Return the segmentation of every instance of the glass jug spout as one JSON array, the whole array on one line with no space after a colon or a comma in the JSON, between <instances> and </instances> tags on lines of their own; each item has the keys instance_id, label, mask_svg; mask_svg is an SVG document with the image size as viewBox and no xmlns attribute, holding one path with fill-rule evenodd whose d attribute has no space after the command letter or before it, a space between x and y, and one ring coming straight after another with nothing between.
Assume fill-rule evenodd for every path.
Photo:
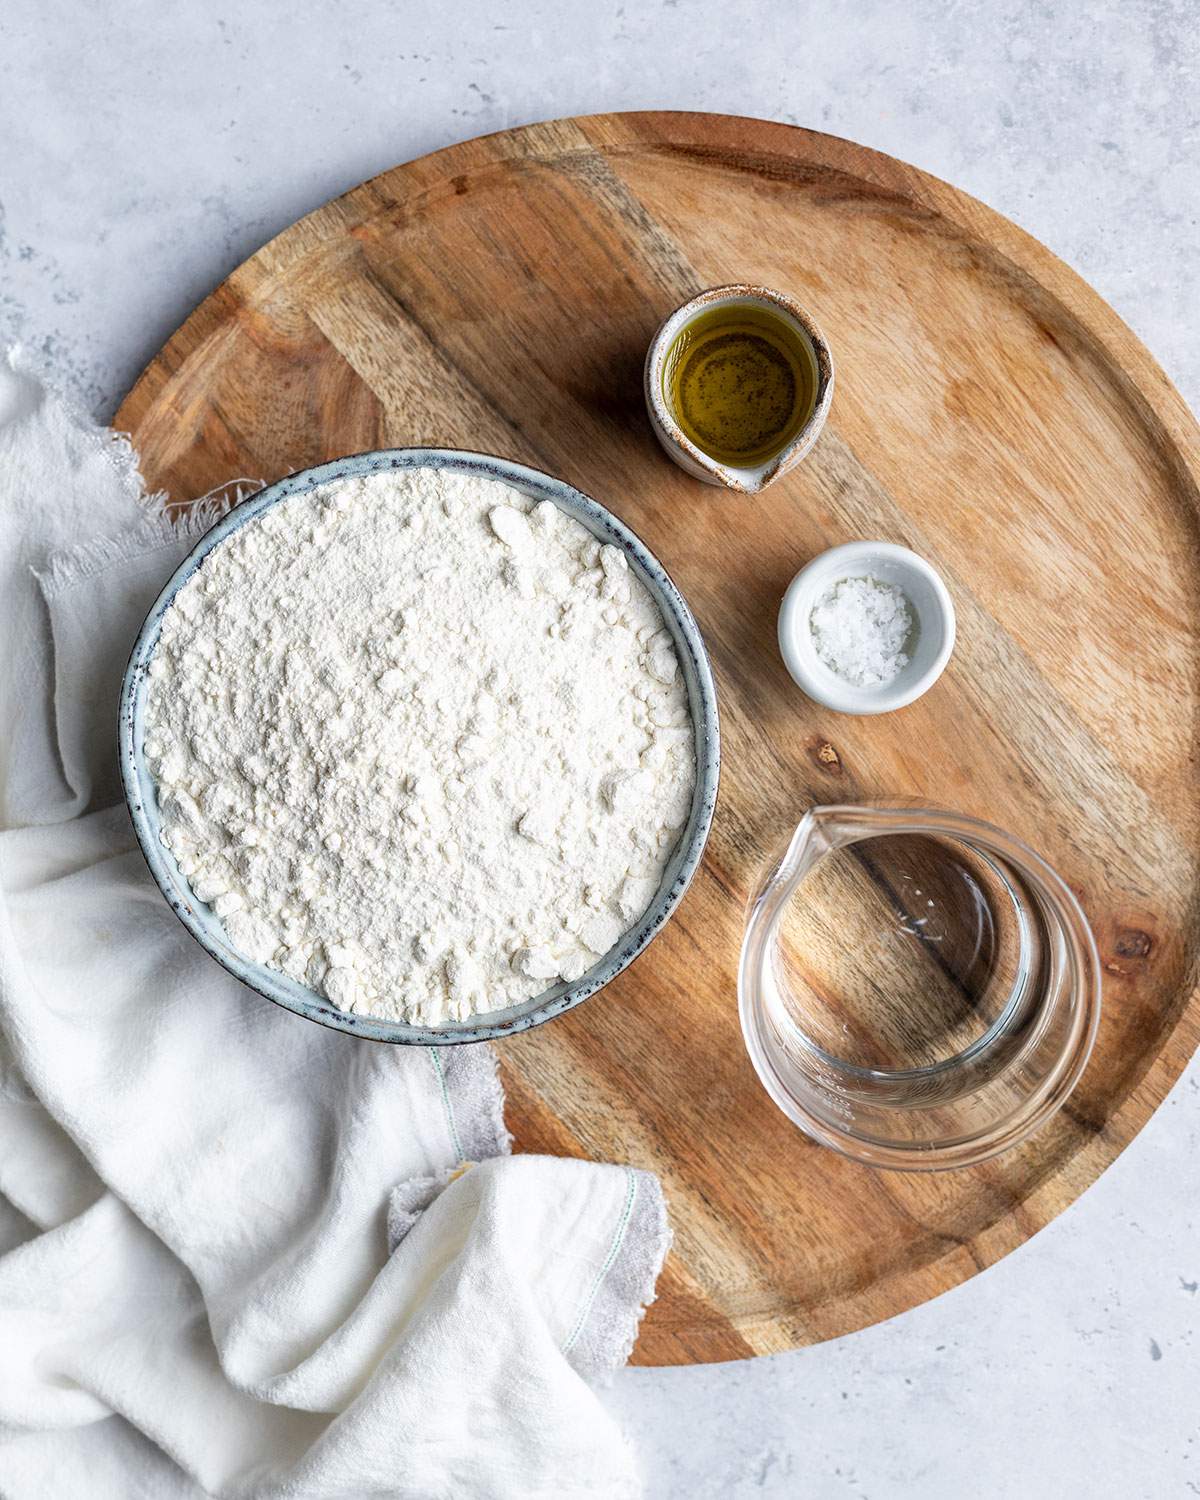
<instances>
[{"instance_id":1,"label":"glass jug spout","mask_svg":"<svg viewBox=\"0 0 1200 1500\"><path fill-rule=\"evenodd\" d=\"M751 901L752 912L765 899L776 911L821 859L832 852L884 834L935 835L961 837L986 831L1002 839L1009 837L1000 831L948 810L932 807L909 799L893 798L855 804L814 805L803 815L775 866L769 867L757 887Z\"/></svg>"}]
</instances>

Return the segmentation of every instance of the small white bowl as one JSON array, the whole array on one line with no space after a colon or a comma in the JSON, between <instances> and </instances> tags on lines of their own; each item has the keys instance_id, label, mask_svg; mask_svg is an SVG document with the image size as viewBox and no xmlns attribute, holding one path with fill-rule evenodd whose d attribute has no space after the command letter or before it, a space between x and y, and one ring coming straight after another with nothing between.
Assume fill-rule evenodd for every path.
<instances>
[{"instance_id":1,"label":"small white bowl","mask_svg":"<svg viewBox=\"0 0 1200 1500\"><path fill-rule=\"evenodd\" d=\"M930 564L910 550L891 543L863 541L838 546L819 555L797 574L785 593L779 613L778 635L781 654L791 676L809 697L831 709L854 715L874 715L905 707L923 695L939 678L953 650L956 628L954 605L942 580ZM833 672L817 655L810 627L811 610L828 586L843 579L867 577L901 588L914 616L914 629L905 647L910 661L888 684L858 687Z\"/></svg>"}]
</instances>

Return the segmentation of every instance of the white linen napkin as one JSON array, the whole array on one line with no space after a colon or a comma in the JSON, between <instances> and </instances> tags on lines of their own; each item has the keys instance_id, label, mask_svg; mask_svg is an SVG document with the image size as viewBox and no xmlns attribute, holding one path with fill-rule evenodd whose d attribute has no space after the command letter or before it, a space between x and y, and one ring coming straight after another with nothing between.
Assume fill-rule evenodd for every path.
<instances>
[{"instance_id":1,"label":"white linen napkin","mask_svg":"<svg viewBox=\"0 0 1200 1500\"><path fill-rule=\"evenodd\" d=\"M629 1496L639 1490L631 1454L589 1384L626 1359L667 1247L665 1210L656 1178L633 1169L508 1153L501 1092L489 1048L390 1048L327 1031L281 1010L238 984L194 944L150 882L119 795L115 748L116 691L136 626L214 508L177 528L142 488L128 443L78 417L16 358L0 359L0 758L0 1229L11 1247L0 1258L0 1493L11 1500L37 1496L421 1497Z\"/></svg>"}]
</instances>

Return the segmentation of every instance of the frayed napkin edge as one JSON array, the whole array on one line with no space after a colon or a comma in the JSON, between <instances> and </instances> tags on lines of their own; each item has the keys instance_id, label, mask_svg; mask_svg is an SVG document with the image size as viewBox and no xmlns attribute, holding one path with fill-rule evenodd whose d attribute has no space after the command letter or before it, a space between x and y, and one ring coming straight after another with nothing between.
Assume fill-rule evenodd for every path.
<instances>
[{"instance_id":1,"label":"frayed napkin edge","mask_svg":"<svg viewBox=\"0 0 1200 1500\"><path fill-rule=\"evenodd\" d=\"M142 498L143 515L125 531L110 537L100 537L51 553L40 566L33 569L48 603L66 590L115 565L119 565L157 549L196 541L240 502L266 487L263 481L240 477L225 482L185 508L172 508L166 492L160 491ZM123 451L113 461L128 464L139 485L141 480L137 470L137 456L126 434L113 434L113 448Z\"/></svg>"},{"instance_id":2,"label":"frayed napkin edge","mask_svg":"<svg viewBox=\"0 0 1200 1500\"><path fill-rule=\"evenodd\" d=\"M613 1260L597 1286L581 1326L564 1351L576 1371L591 1384L605 1387L629 1361L646 1311L656 1298L656 1284L673 1241L662 1184L652 1172L627 1167L633 1186L633 1196Z\"/></svg>"}]
</instances>

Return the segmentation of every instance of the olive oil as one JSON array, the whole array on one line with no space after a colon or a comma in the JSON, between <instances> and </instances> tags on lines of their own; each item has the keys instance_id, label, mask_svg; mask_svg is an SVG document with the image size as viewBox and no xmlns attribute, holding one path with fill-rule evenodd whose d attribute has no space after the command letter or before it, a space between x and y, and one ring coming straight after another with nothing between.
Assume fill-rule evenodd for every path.
<instances>
[{"instance_id":1,"label":"olive oil","mask_svg":"<svg viewBox=\"0 0 1200 1500\"><path fill-rule=\"evenodd\" d=\"M745 304L724 304L701 313L681 330L668 352L663 369L664 398L684 435L707 456L732 467L762 464L781 450L797 435L812 413L817 385L816 363L811 347L791 323L767 309Z\"/></svg>"}]
</instances>

